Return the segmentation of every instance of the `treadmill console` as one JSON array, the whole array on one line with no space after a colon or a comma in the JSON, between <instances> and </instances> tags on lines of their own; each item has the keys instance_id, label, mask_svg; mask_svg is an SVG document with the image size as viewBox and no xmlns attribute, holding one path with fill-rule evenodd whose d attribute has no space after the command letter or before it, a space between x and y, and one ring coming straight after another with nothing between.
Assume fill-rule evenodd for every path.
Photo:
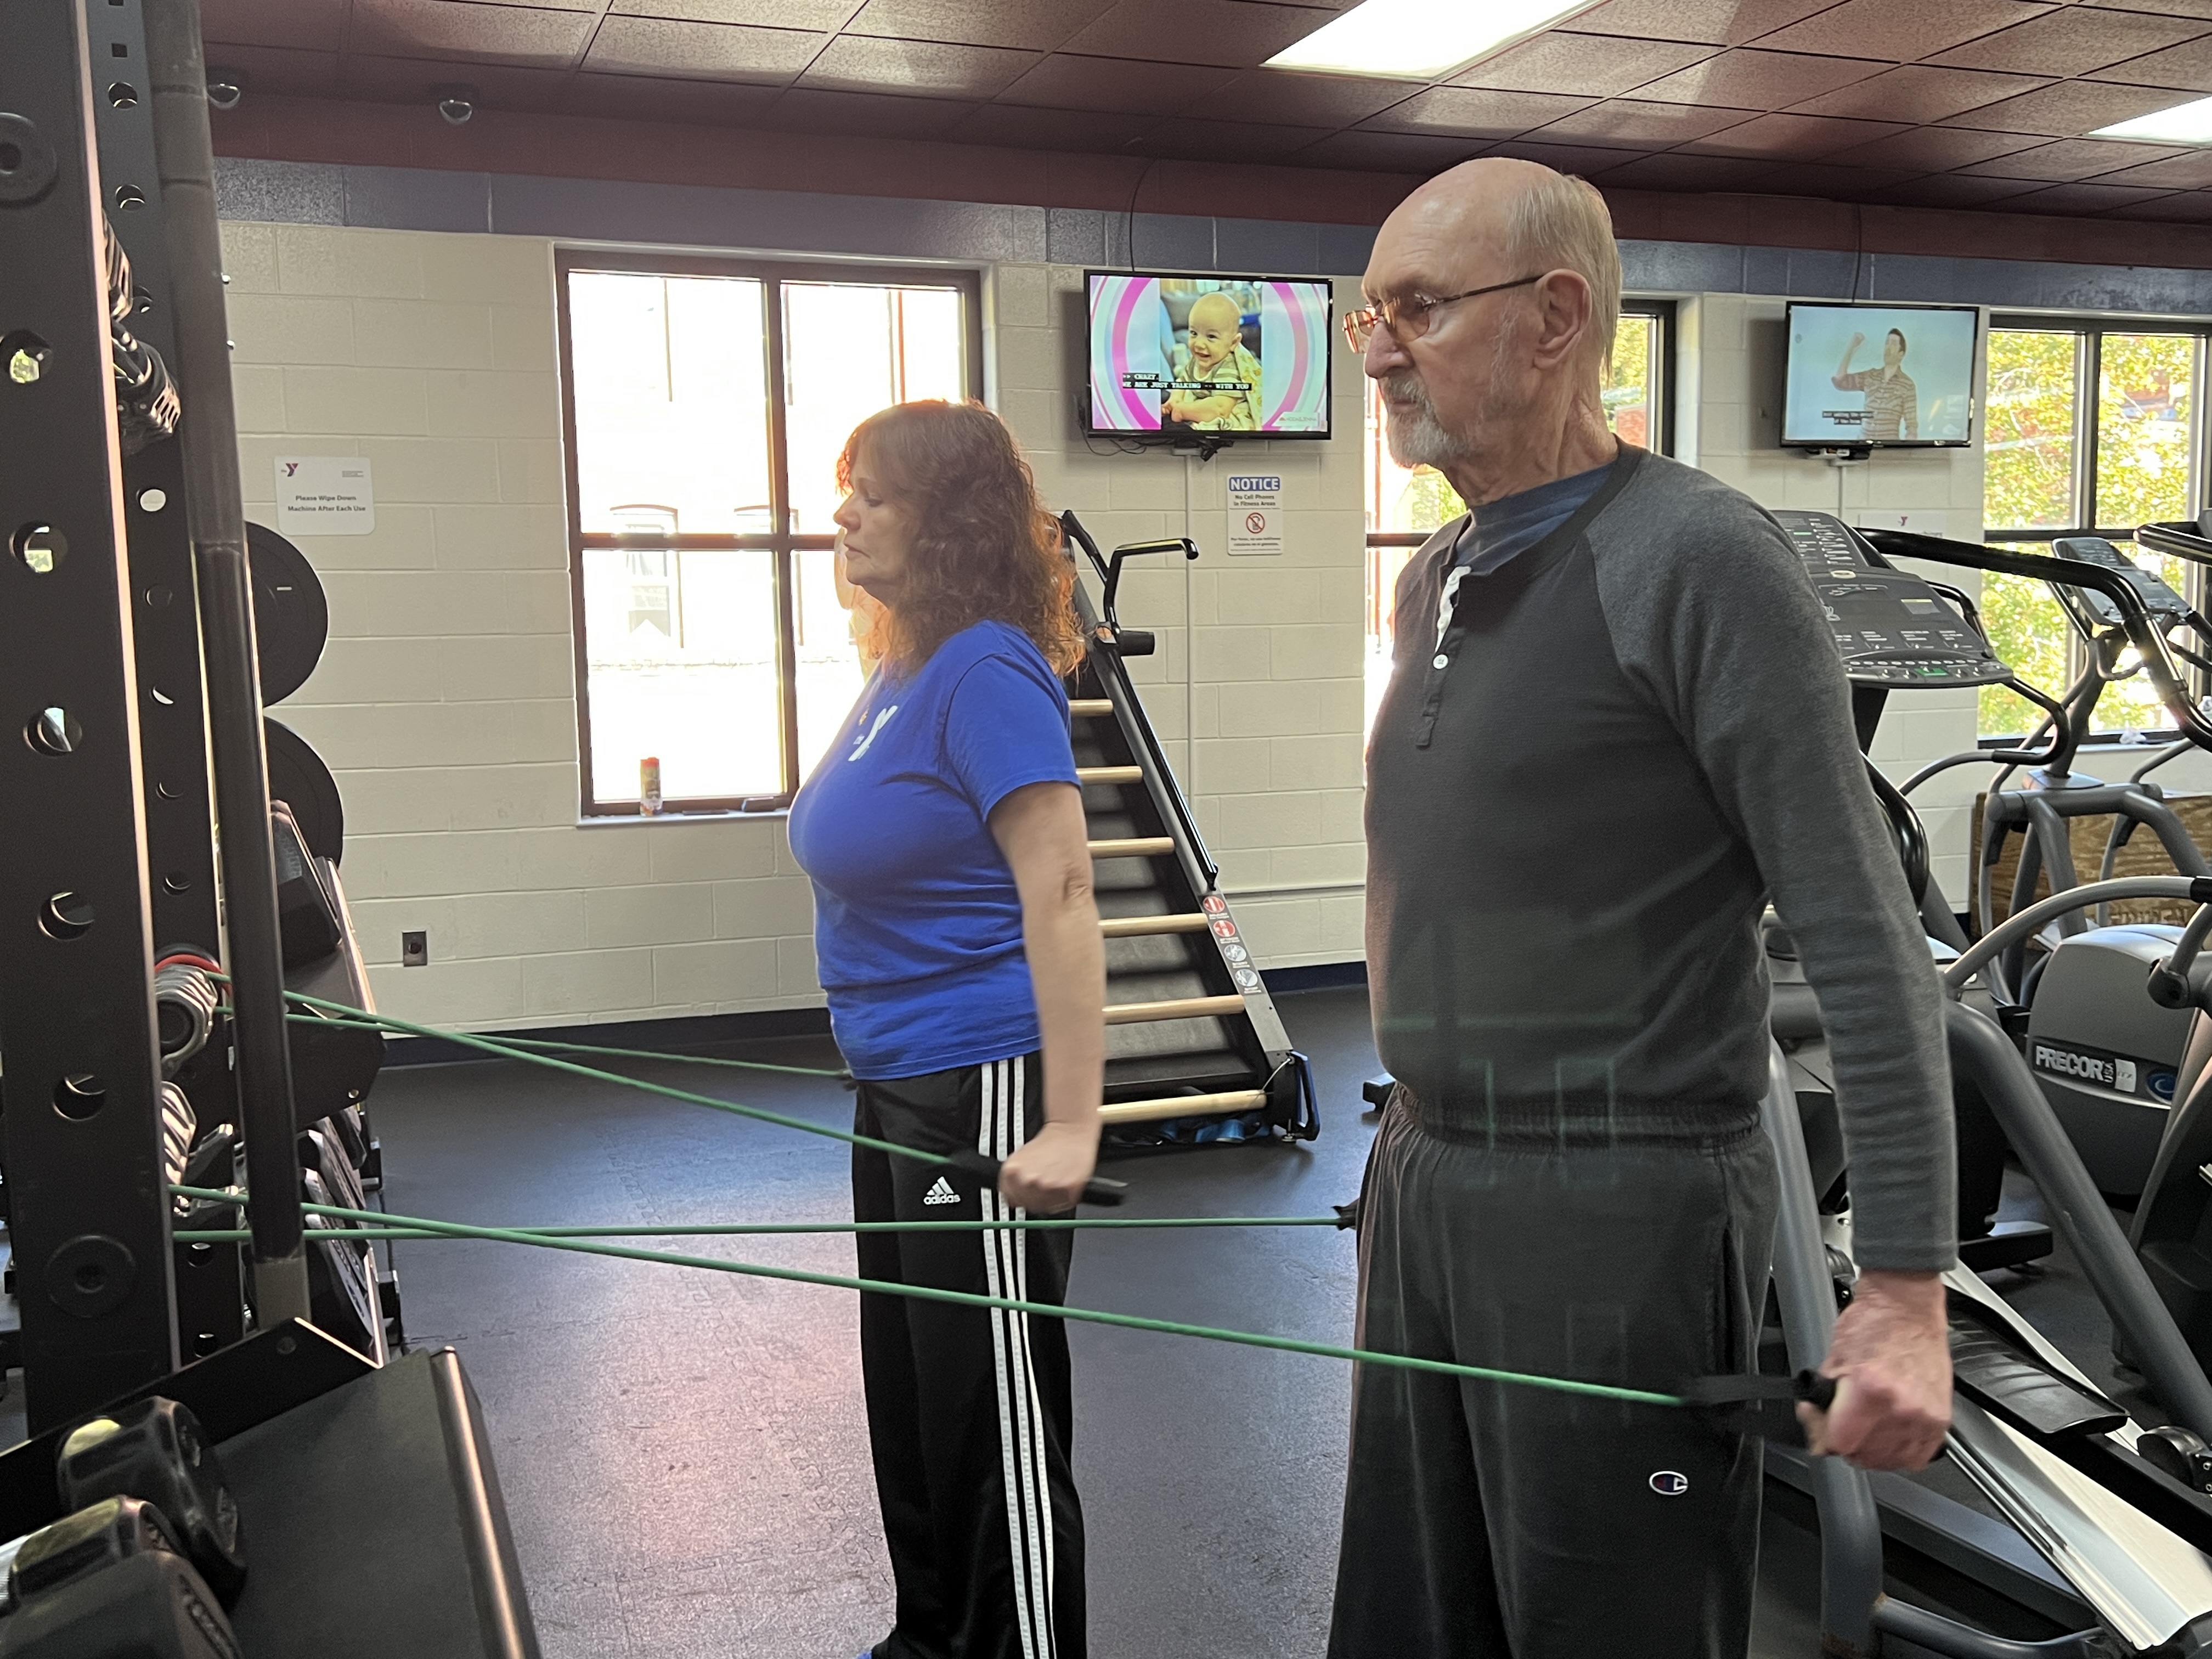
<instances>
[{"instance_id":1,"label":"treadmill console","mask_svg":"<svg viewBox=\"0 0 2212 1659\"><path fill-rule=\"evenodd\" d=\"M2188 619L2192 614L2187 602L2155 573L2144 569L2108 540L2099 537L2057 538L2051 544L2053 553L2058 557L2100 565L2123 574L2152 616L2165 629ZM2075 599L2101 626L2116 627L2121 624L2120 612L2107 596L2087 588L2057 588L2061 599Z\"/></svg>"},{"instance_id":2,"label":"treadmill console","mask_svg":"<svg viewBox=\"0 0 2212 1659\"><path fill-rule=\"evenodd\" d=\"M1849 678L1856 684L1900 689L1906 686L1962 687L2005 683L2012 675L1978 630L1921 578L1892 566L1838 518L1804 510L1778 510L1772 514L1790 536L1826 614Z\"/></svg>"}]
</instances>

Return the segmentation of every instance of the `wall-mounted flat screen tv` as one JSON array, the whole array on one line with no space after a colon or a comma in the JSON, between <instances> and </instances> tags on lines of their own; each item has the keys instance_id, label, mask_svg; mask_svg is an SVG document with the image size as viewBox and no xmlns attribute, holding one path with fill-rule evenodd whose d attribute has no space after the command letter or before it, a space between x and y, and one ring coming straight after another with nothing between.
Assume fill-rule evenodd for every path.
<instances>
[{"instance_id":1,"label":"wall-mounted flat screen tv","mask_svg":"<svg viewBox=\"0 0 2212 1659\"><path fill-rule=\"evenodd\" d=\"M1792 301L1787 310L1786 382L1781 442L1784 447L1964 447L1971 441L1978 311L1972 307L1883 306Z\"/></svg>"},{"instance_id":2,"label":"wall-mounted flat screen tv","mask_svg":"<svg viewBox=\"0 0 2212 1659\"><path fill-rule=\"evenodd\" d=\"M1093 270L1086 273L1089 340L1085 432L1093 435L1326 438L1330 435L1330 362L1333 327L1332 287L1328 281Z\"/></svg>"}]
</instances>

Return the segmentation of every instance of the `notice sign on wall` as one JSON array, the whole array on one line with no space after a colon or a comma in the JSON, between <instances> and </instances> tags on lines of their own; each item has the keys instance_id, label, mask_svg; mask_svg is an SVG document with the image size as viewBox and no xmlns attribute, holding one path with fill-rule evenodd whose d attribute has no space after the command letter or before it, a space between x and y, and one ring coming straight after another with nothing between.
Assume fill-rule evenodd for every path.
<instances>
[{"instance_id":1,"label":"notice sign on wall","mask_svg":"<svg viewBox=\"0 0 2212 1659\"><path fill-rule=\"evenodd\" d=\"M376 526L370 461L362 458L278 456L275 460L275 491L280 533L287 535L367 535Z\"/></svg>"},{"instance_id":2,"label":"notice sign on wall","mask_svg":"<svg viewBox=\"0 0 2212 1659\"><path fill-rule=\"evenodd\" d=\"M1226 479L1228 531L1227 552L1232 556L1279 556L1283 550L1281 520L1282 475L1231 471Z\"/></svg>"}]
</instances>

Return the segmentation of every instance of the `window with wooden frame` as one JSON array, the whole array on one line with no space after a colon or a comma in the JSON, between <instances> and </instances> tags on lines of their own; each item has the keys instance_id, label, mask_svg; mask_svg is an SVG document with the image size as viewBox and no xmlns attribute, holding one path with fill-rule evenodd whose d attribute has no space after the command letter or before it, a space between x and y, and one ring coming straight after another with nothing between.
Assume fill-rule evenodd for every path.
<instances>
[{"instance_id":1,"label":"window with wooden frame","mask_svg":"<svg viewBox=\"0 0 2212 1659\"><path fill-rule=\"evenodd\" d=\"M775 811L787 805L850 707L863 682L850 623L834 576L835 462L854 425L893 402L978 395L981 355L979 286L974 273L947 270L645 257L567 250L557 262L582 809L586 817L639 815L647 761L656 762L664 812Z\"/></svg>"},{"instance_id":2,"label":"window with wooden frame","mask_svg":"<svg viewBox=\"0 0 2212 1659\"><path fill-rule=\"evenodd\" d=\"M2203 570L2184 561L2133 549L2132 536L2142 523L2191 518L2206 505L2208 428L2203 416L2209 325L2198 322L1996 315L1988 335L1984 520L1985 542L2042 554L2059 537L2101 536L2153 569L2194 605L2204 604ZM2055 696L2083 669L2086 651L2045 583L1993 573L1982 576L1981 615L2001 657L2027 681ZM2152 737L2172 727L2172 720L2142 674L2108 684L2094 712L2094 731ZM1998 686L1981 692L1979 727L1986 740L2020 737L2040 718L2040 711Z\"/></svg>"}]
</instances>

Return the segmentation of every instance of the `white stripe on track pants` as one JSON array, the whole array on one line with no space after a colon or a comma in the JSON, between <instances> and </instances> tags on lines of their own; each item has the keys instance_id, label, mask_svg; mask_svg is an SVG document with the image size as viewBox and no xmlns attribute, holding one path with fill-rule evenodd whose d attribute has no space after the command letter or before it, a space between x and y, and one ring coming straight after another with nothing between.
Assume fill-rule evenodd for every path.
<instances>
[{"instance_id":1,"label":"white stripe on track pants","mask_svg":"<svg viewBox=\"0 0 2212 1659\"><path fill-rule=\"evenodd\" d=\"M1064 1326L1058 1320L890 1297L861 1297L862 1359L875 1474L897 1592L897 1626L874 1650L876 1659L1085 1659L1083 1524L1070 1470L1071 1386ZM1002 1159L1026 1140L1042 1121L1042 1066L1036 1054L925 1076L858 1084L857 1132L932 1151L967 1146ZM1073 1235L1062 1231L858 1235L859 1269L864 1277L1050 1303L1064 1301ZM865 1148L854 1149L854 1217L859 1220L1004 1219L1024 1214L967 1175Z\"/></svg>"}]
</instances>

